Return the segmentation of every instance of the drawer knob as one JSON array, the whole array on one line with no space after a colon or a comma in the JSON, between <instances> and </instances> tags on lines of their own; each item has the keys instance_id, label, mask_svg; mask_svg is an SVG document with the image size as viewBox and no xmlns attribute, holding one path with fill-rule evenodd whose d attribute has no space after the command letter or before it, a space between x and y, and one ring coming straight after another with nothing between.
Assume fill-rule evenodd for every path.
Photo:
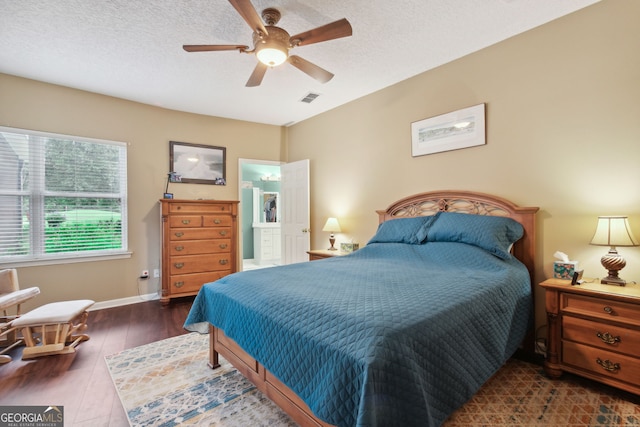
<instances>
[{"instance_id":1,"label":"drawer knob","mask_svg":"<svg viewBox=\"0 0 640 427\"><path fill-rule=\"evenodd\" d=\"M182 288L180 287L184 286L184 282L182 281L178 282L175 282L174 285L176 288Z\"/></svg>"},{"instance_id":2,"label":"drawer knob","mask_svg":"<svg viewBox=\"0 0 640 427\"><path fill-rule=\"evenodd\" d=\"M175 235L177 237L181 237L185 234L182 232L176 232Z\"/></svg>"},{"instance_id":3,"label":"drawer knob","mask_svg":"<svg viewBox=\"0 0 640 427\"><path fill-rule=\"evenodd\" d=\"M190 223L191 221L192 220L184 219L186 220L182 220L182 224L185 224L186 225Z\"/></svg>"},{"instance_id":4,"label":"drawer knob","mask_svg":"<svg viewBox=\"0 0 640 427\"><path fill-rule=\"evenodd\" d=\"M228 264L228 260L226 259L221 259L220 261L219 259L219 264L224 265Z\"/></svg>"},{"instance_id":5,"label":"drawer knob","mask_svg":"<svg viewBox=\"0 0 640 427\"><path fill-rule=\"evenodd\" d=\"M596 332L597 337L601 339L604 343L608 344L613 345L621 341L620 337L611 335L609 332L602 333L600 332Z\"/></svg>"},{"instance_id":6,"label":"drawer knob","mask_svg":"<svg viewBox=\"0 0 640 427\"><path fill-rule=\"evenodd\" d=\"M615 372L619 370L620 370L620 364L618 363L614 363L609 360L608 359L603 361L599 358L597 358L596 361L603 369L609 372Z\"/></svg>"},{"instance_id":7,"label":"drawer knob","mask_svg":"<svg viewBox=\"0 0 640 427\"><path fill-rule=\"evenodd\" d=\"M614 310L609 306L605 306L603 309L604 312L608 314L613 314Z\"/></svg>"},{"instance_id":8,"label":"drawer knob","mask_svg":"<svg viewBox=\"0 0 640 427\"><path fill-rule=\"evenodd\" d=\"M217 218L213 220L214 224L220 224L221 222L221 220Z\"/></svg>"},{"instance_id":9,"label":"drawer knob","mask_svg":"<svg viewBox=\"0 0 640 427\"><path fill-rule=\"evenodd\" d=\"M220 234L221 236L225 236L227 235L227 231L226 230L222 230L221 232L220 230Z\"/></svg>"},{"instance_id":10,"label":"drawer knob","mask_svg":"<svg viewBox=\"0 0 640 427\"><path fill-rule=\"evenodd\" d=\"M183 268L184 264L185 263L174 263L174 267L178 269L179 269Z\"/></svg>"},{"instance_id":11,"label":"drawer knob","mask_svg":"<svg viewBox=\"0 0 640 427\"><path fill-rule=\"evenodd\" d=\"M176 246L175 249L176 251L180 251L184 250L184 246Z\"/></svg>"},{"instance_id":12,"label":"drawer knob","mask_svg":"<svg viewBox=\"0 0 640 427\"><path fill-rule=\"evenodd\" d=\"M219 247L221 249L225 249L229 246L225 243L224 244L220 244Z\"/></svg>"}]
</instances>

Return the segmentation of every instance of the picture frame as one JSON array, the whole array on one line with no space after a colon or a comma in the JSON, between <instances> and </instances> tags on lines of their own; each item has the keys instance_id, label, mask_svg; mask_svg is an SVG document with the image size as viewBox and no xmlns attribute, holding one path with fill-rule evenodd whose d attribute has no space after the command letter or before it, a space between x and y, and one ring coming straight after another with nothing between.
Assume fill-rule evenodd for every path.
<instances>
[{"instance_id":1,"label":"picture frame","mask_svg":"<svg viewBox=\"0 0 640 427\"><path fill-rule=\"evenodd\" d=\"M177 182L216 185L226 185L226 148L223 147L174 141L170 141L170 161L169 170L181 178Z\"/></svg>"},{"instance_id":2,"label":"picture frame","mask_svg":"<svg viewBox=\"0 0 640 427\"><path fill-rule=\"evenodd\" d=\"M476 105L411 123L412 147L412 156L414 157L482 145L486 145L485 120L485 103Z\"/></svg>"}]
</instances>

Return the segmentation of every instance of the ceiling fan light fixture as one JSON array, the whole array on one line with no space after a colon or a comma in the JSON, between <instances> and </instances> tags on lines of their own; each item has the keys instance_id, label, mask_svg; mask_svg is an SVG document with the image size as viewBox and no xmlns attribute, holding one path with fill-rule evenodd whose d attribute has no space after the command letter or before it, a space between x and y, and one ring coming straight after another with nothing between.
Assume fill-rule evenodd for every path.
<instances>
[{"instance_id":1,"label":"ceiling fan light fixture","mask_svg":"<svg viewBox=\"0 0 640 427\"><path fill-rule=\"evenodd\" d=\"M267 36L256 33L255 32L253 37L256 56L260 62L270 67L274 67L280 65L286 61L289 55L289 34L284 30L278 27L272 26L267 26L268 32Z\"/></svg>"},{"instance_id":2,"label":"ceiling fan light fixture","mask_svg":"<svg viewBox=\"0 0 640 427\"><path fill-rule=\"evenodd\" d=\"M296 55L290 55L289 52L291 48L352 36L352 25L344 18L292 36L285 30L277 26L282 14L276 8L267 8L262 11L262 20L250 0L228 0L246 22L252 30L253 46L252 51L245 45L183 45L183 49L188 52L224 51L237 50L242 53L256 54L257 63L245 87L252 87L259 86L268 68L273 68L286 62L321 83L326 83L334 77L332 73Z\"/></svg>"},{"instance_id":3,"label":"ceiling fan light fixture","mask_svg":"<svg viewBox=\"0 0 640 427\"><path fill-rule=\"evenodd\" d=\"M259 61L268 66L273 67L280 65L286 61L288 57L288 52L281 50L281 48L267 46L265 43L265 46L260 46L256 48L256 55Z\"/></svg>"}]
</instances>

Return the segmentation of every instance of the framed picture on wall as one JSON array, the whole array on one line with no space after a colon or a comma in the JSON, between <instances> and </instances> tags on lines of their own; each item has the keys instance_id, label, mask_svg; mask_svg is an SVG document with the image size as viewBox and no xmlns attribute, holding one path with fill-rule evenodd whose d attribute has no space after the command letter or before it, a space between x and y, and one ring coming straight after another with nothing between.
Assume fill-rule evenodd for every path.
<instances>
[{"instance_id":1,"label":"framed picture on wall","mask_svg":"<svg viewBox=\"0 0 640 427\"><path fill-rule=\"evenodd\" d=\"M485 103L411 123L412 147L412 157L454 150L486 144L485 133Z\"/></svg>"},{"instance_id":2,"label":"framed picture on wall","mask_svg":"<svg viewBox=\"0 0 640 427\"><path fill-rule=\"evenodd\" d=\"M179 182L216 185L226 185L226 148L201 144L194 144L174 141L170 141L170 170L181 177Z\"/></svg>"}]
</instances>

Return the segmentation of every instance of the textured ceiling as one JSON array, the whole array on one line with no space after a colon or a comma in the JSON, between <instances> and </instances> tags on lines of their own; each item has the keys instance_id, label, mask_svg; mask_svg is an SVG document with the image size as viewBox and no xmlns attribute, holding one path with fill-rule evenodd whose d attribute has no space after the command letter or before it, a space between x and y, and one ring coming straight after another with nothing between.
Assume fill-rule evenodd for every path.
<instances>
[{"instance_id":1,"label":"textured ceiling","mask_svg":"<svg viewBox=\"0 0 640 427\"><path fill-rule=\"evenodd\" d=\"M347 17L353 28L353 36L295 48L292 52L334 73L335 77L327 84L320 84L288 64L268 70L261 86L248 89L245 85L256 63L255 56L234 51L186 53L182 44L240 44L252 46L251 30L227 0L0 0L0 72L182 111L276 125L286 125L303 120L468 54L597 2L590 0L252 0L258 13L267 7L277 7L283 15L278 25L293 35ZM322 94L312 104L306 104L299 101L310 92Z\"/></svg>"}]
</instances>

